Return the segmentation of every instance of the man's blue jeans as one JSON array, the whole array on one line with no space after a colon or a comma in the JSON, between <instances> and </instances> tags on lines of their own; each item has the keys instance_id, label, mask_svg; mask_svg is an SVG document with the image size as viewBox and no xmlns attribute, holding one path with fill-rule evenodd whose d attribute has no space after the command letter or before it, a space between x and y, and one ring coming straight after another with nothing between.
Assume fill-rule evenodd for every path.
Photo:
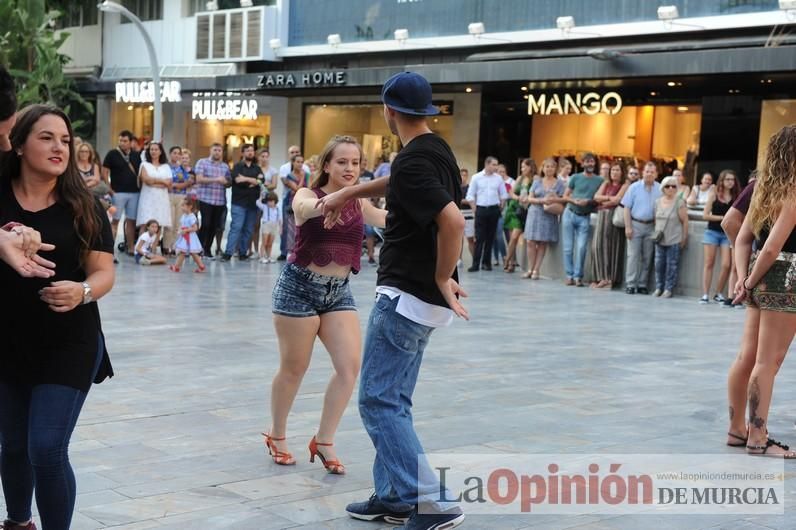
<instances>
[{"instance_id":1,"label":"man's blue jeans","mask_svg":"<svg viewBox=\"0 0 796 530\"><path fill-rule=\"evenodd\" d=\"M450 509L452 504L436 502L440 497L440 486L437 478L427 463L422 446L414 430L412 416L412 397L425 348L434 329L414 322L395 312L399 297L392 300L384 294L378 294L376 303L371 313L365 343L359 390L359 413L376 450L373 472L376 495L387 507L396 511L407 511L420 503L438 510ZM450 493L445 498L450 500Z\"/></svg>"},{"instance_id":2,"label":"man's blue jeans","mask_svg":"<svg viewBox=\"0 0 796 530\"><path fill-rule=\"evenodd\" d=\"M248 252L248 244L251 239L254 227L260 210L256 208L247 208L243 206L232 204L231 209L232 216L225 254L232 255L237 249L239 256L246 256Z\"/></svg>"},{"instance_id":3,"label":"man's blue jeans","mask_svg":"<svg viewBox=\"0 0 796 530\"><path fill-rule=\"evenodd\" d=\"M590 225L590 215L579 216L566 207L562 216L562 232L564 261L565 269L565 273L568 279L582 279L588 244Z\"/></svg>"}]
</instances>

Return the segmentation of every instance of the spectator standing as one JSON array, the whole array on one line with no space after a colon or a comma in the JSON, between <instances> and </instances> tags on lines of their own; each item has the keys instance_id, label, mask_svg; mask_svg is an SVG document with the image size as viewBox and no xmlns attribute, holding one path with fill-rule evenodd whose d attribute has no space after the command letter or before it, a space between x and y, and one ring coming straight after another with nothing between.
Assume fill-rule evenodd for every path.
<instances>
[{"instance_id":1,"label":"spectator standing","mask_svg":"<svg viewBox=\"0 0 796 530\"><path fill-rule=\"evenodd\" d=\"M504 218L506 210L510 201L510 196L515 182L513 178L509 176L506 168L504 164L499 164L497 171L503 180L504 185L506 189L507 197L502 206L501 216L498 219L497 230L495 236L495 243L493 246L494 266L501 264L501 258L505 272L508 268L507 244L509 237L504 225Z\"/></svg>"},{"instance_id":2,"label":"spectator standing","mask_svg":"<svg viewBox=\"0 0 796 530\"><path fill-rule=\"evenodd\" d=\"M201 227L199 231L199 237L205 256L209 259L213 259L212 248L213 240L219 230L223 232L227 208L225 190L231 183L231 174L228 166L222 159L222 144L215 143L211 146L209 158L199 159L194 169L197 183L195 187L196 195L199 202L199 209L201 217Z\"/></svg>"},{"instance_id":3,"label":"spectator standing","mask_svg":"<svg viewBox=\"0 0 796 530\"><path fill-rule=\"evenodd\" d=\"M132 257L136 235L136 220L140 190L138 177L141 161L139 152L132 149L131 144L134 137L130 131L124 130L119 134L117 147L106 154L103 162L102 179L110 182L113 193L113 201L116 208L113 217L112 228L115 241L122 214L125 218L124 229L124 240L127 253Z\"/></svg>"},{"instance_id":4,"label":"spectator standing","mask_svg":"<svg viewBox=\"0 0 796 530\"><path fill-rule=\"evenodd\" d=\"M656 287L653 296L666 298L670 298L677 283L681 251L687 243L688 231L688 215L686 203L678 194L678 181L676 176L664 177L661 183L662 195L655 203L655 230L653 236L655 243L655 277Z\"/></svg>"},{"instance_id":5,"label":"spectator standing","mask_svg":"<svg viewBox=\"0 0 796 530\"><path fill-rule=\"evenodd\" d=\"M564 206L563 196L566 191L566 186L562 180L556 176L557 164L553 158L548 158L542 162L542 175L540 179L534 179L526 199L528 205L528 213L525 226L525 233L528 268L523 278L536 280L540 279L540 271L547 247L551 243L556 243L559 238L559 216ZM547 212L546 207L553 209Z\"/></svg>"},{"instance_id":6,"label":"spectator standing","mask_svg":"<svg viewBox=\"0 0 796 530\"><path fill-rule=\"evenodd\" d=\"M253 144L243 144L241 151L244 158L232 168L231 224L228 236L226 250L222 257L222 261L229 261L237 250L239 261L247 260L250 243L255 225L259 212L256 202L260 196L260 185L263 180L263 175L255 159L255 150Z\"/></svg>"},{"instance_id":7,"label":"spectator standing","mask_svg":"<svg viewBox=\"0 0 796 530\"><path fill-rule=\"evenodd\" d=\"M281 233L282 215L282 211L277 205L278 201L278 197L274 191L264 191L262 198L257 200L256 205L262 212L260 227L261 227L260 262L268 264L276 262L271 257L273 244L277 236Z\"/></svg>"},{"instance_id":8,"label":"spectator standing","mask_svg":"<svg viewBox=\"0 0 796 530\"><path fill-rule=\"evenodd\" d=\"M189 171L182 163L183 149L178 146L172 146L169 151L169 164L172 174L172 186L169 192L169 198L171 218L172 222L170 227L166 228L163 235L163 247L170 254L174 254L174 248L180 233L180 220L182 213L182 205L183 201L187 195L187 191L194 183L193 175Z\"/></svg>"},{"instance_id":9,"label":"spectator standing","mask_svg":"<svg viewBox=\"0 0 796 530\"><path fill-rule=\"evenodd\" d=\"M647 162L644 167L642 180L633 183L628 189L622 201L624 209L625 233L628 243L626 281L626 294L648 294L648 277L653 258L654 244L653 236L655 219L654 208L655 201L661 197L660 183L656 182L657 174L657 166L652 162Z\"/></svg>"},{"instance_id":10,"label":"spectator standing","mask_svg":"<svg viewBox=\"0 0 796 530\"><path fill-rule=\"evenodd\" d=\"M280 247L281 252L289 254L292 250L294 245L296 229L295 218L292 203L296 192L301 188L306 187L306 183L309 177L309 173L304 162L304 157L300 154L296 154L291 160L292 170L281 178L285 188L285 196L283 200L283 222L284 246Z\"/></svg>"},{"instance_id":11,"label":"spectator standing","mask_svg":"<svg viewBox=\"0 0 796 530\"><path fill-rule=\"evenodd\" d=\"M467 242L468 248L471 258L475 256L475 216L474 211L470 203L466 199L468 192L470 180L469 170L466 168L461 168L460 171L462 198L460 202L460 210L465 220L464 235ZM459 262L461 262L461 253L460 258ZM456 264L460 265L461 263Z\"/></svg>"},{"instance_id":12,"label":"spectator standing","mask_svg":"<svg viewBox=\"0 0 796 530\"><path fill-rule=\"evenodd\" d=\"M373 266L377 265L375 258L375 248L377 235L374 227L365 223L364 228L365 242L368 259L368 263ZM359 181L365 183L373 180L375 177L374 173L367 169L367 158L363 156L363 162L360 168L360 172ZM375 202L379 202L377 198Z\"/></svg>"},{"instance_id":13,"label":"spectator standing","mask_svg":"<svg viewBox=\"0 0 796 530\"><path fill-rule=\"evenodd\" d=\"M563 182L565 186L568 186L571 174L572 168L572 164L567 158L562 156L563 157L559 157L557 164L558 164L558 178Z\"/></svg>"},{"instance_id":14,"label":"spectator standing","mask_svg":"<svg viewBox=\"0 0 796 530\"><path fill-rule=\"evenodd\" d=\"M531 158L525 158L521 163L519 176L511 190L509 190L510 199L506 205L504 215L504 227L509 234L508 239L507 261L504 267L504 272L513 273L516 267L516 251L518 242L524 231L528 210L527 196L537 173L536 163Z\"/></svg>"},{"instance_id":15,"label":"spectator standing","mask_svg":"<svg viewBox=\"0 0 796 530\"><path fill-rule=\"evenodd\" d=\"M710 302L709 294L712 286L713 272L717 250L719 250L721 257L720 273L713 301L721 304L726 301L723 293L728 281L732 264L732 253L729 239L721 226L721 222L724 216L729 210L739 193L738 183L735 174L729 170L725 170L720 173L717 185L709 191L708 197L703 209L703 219L709 222L703 236L704 261L703 276L703 295L700 299L700 304L706 304ZM727 297L731 297L730 292Z\"/></svg>"},{"instance_id":16,"label":"spectator standing","mask_svg":"<svg viewBox=\"0 0 796 530\"><path fill-rule=\"evenodd\" d=\"M565 284L583 287L583 270L589 243L590 217L597 205L594 196L602 183L602 178L594 172L597 162L596 156L591 153L586 153L582 158L583 172L573 175L569 180L564 198L568 203L562 215L563 241L563 249L566 278Z\"/></svg>"},{"instance_id":17,"label":"spectator standing","mask_svg":"<svg viewBox=\"0 0 796 530\"><path fill-rule=\"evenodd\" d=\"M284 163L279 169L279 177L285 187L282 200L283 218L282 232L280 239L280 254L276 261L282 261L286 260L289 250L288 239L288 231L295 232L295 224L294 219L289 227L288 215L292 209L292 198L296 189L295 184L288 184L289 179L288 175L293 172L292 160L297 156L301 156L301 151L298 145L291 145L288 150L288 162ZM302 164L305 173L311 174L311 169L307 164Z\"/></svg>"},{"instance_id":18,"label":"spectator standing","mask_svg":"<svg viewBox=\"0 0 796 530\"><path fill-rule=\"evenodd\" d=\"M711 171L707 171L703 173L700 185L694 185L687 200L688 207L702 208L707 202L711 191L715 188L714 183L714 177Z\"/></svg>"},{"instance_id":19,"label":"spectator standing","mask_svg":"<svg viewBox=\"0 0 796 530\"><path fill-rule=\"evenodd\" d=\"M169 191L172 187L173 178L171 168L168 164L168 160L161 144L157 142L149 142L146 153L146 160L142 161L140 171L141 189L138 207L137 219L144 221L153 219L157 221L161 228L168 228L172 226L171 210L169 199ZM147 229L142 224L140 233Z\"/></svg>"},{"instance_id":20,"label":"spectator standing","mask_svg":"<svg viewBox=\"0 0 796 530\"><path fill-rule=\"evenodd\" d=\"M473 273L481 268L487 271L492 271L491 259L492 249L503 204L508 197L503 178L497 173L498 161L495 157L489 156L485 159L484 167L482 171L474 175L468 188L467 200L475 210L476 246L472 264L468 271Z\"/></svg>"},{"instance_id":21,"label":"spectator standing","mask_svg":"<svg viewBox=\"0 0 796 530\"><path fill-rule=\"evenodd\" d=\"M260 196L264 192L275 191L278 183L278 169L270 165L270 151L266 148L262 148L256 153L257 164L262 175L262 179L260 187ZM256 219L250 243L251 250L250 253L251 256L256 256L258 252L258 244L260 243L261 223L259 214Z\"/></svg>"},{"instance_id":22,"label":"spectator standing","mask_svg":"<svg viewBox=\"0 0 796 530\"><path fill-rule=\"evenodd\" d=\"M671 176L675 177L678 186L677 190L677 196L686 202L690 194L690 188L687 182L684 173L679 169L674 169Z\"/></svg>"},{"instance_id":23,"label":"spectator standing","mask_svg":"<svg viewBox=\"0 0 796 530\"><path fill-rule=\"evenodd\" d=\"M594 236L592 242L591 266L590 275L595 281L590 286L594 288L605 288L610 289L617 284L621 284L625 255L625 237L623 229L612 224L615 210L619 205L630 184L625 182L622 165L615 163L609 166L606 179L596 193L594 198L598 203L598 213Z\"/></svg>"},{"instance_id":24,"label":"spectator standing","mask_svg":"<svg viewBox=\"0 0 796 530\"><path fill-rule=\"evenodd\" d=\"M96 198L103 200L110 194L110 187L107 181L103 180L96 153L90 143L83 142L77 145L77 167L86 185Z\"/></svg>"},{"instance_id":25,"label":"spectator standing","mask_svg":"<svg viewBox=\"0 0 796 530\"><path fill-rule=\"evenodd\" d=\"M377 178L386 177L390 177L391 165L395 159L398 153L396 152L391 152L379 165L374 172L374 176Z\"/></svg>"}]
</instances>

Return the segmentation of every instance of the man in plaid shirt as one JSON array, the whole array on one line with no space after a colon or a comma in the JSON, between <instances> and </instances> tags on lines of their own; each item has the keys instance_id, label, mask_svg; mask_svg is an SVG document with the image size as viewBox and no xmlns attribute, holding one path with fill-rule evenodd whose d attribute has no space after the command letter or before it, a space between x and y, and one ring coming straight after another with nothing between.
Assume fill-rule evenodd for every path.
<instances>
[{"instance_id":1,"label":"man in plaid shirt","mask_svg":"<svg viewBox=\"0 0 796 530\"><path fill-rule=\"evenodd\" d=\"M201 218L201 226L199 232L199 238L206 257L212 258L211 246L217 232L223 233L227 210L226 201L226 187L231 186L231 175L229 167L222 159L222 144L215 143L211 146L209 158L200 159L194 168L197 183L194 188L198 199Z\"/></svg>"}]
</instances>

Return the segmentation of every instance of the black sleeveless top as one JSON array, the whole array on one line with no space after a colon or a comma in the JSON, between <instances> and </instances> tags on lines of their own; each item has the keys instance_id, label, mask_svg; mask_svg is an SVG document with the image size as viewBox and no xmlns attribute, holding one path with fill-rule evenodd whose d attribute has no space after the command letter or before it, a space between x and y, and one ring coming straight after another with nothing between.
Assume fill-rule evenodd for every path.
<instances>
[{"instance_id":1,"label":"black sleeveless top","mask_svg":"<svg viewBox=\"0 0 796 530\"><path fill-rule=\"evenodd\" d=\"M729 210L733 202L731 201L727 203L721 202L718 197L714 200L710 214L724 216ZM708 221L708 229L724 233L724 231L721 226L721 221Z\"/></svg>"},{"instance_id":2,"label":"black sleeveless top","mask_svg":"<svg viewBox=\"0 0 796 530\"><path fill-rule=\"evenodd\" d=\"M784 243L781 252L796 253L796 229L794 229ZM769 229L762 229L760 235L760 236L755 242L755 248L759 250L762 249L769 235L770 231Z\"/></svg>"}]
</instances>

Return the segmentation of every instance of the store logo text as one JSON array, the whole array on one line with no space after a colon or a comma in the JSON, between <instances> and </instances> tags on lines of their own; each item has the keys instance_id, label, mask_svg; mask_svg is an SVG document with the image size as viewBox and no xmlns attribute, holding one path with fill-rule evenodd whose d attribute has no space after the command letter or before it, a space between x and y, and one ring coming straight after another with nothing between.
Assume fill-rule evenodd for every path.
<instances>
[{"instance_id":1,"label":"store logo text","mask_svg":"<svg viewBox=\"0 0 796 530\"><path fill-rule=\"evenodd\" d=\"M154 103L154 82L150 81L142 81L140 82L119 82L115 83L116 102L131 103ZM181 86L179 81L160 81L161 102L177 102L181 101Z\"/></svg>"},{"instance_id":2,"label":"store logo text","mask_svg":"<svg viewBox=\"0 0 796 530\"><path fill-rule=\"evenodd\" d=\"M529 94L528 115L539 114L543 115L558 114L580 114L595 115L599 113L612 114L618 114L622 108L622 98L617 92L608 92L603 95L593 92L583 94L579 93L574 94L566 93L560 95L556 93L550 94Z\"/></svg>"}]
</instances>

